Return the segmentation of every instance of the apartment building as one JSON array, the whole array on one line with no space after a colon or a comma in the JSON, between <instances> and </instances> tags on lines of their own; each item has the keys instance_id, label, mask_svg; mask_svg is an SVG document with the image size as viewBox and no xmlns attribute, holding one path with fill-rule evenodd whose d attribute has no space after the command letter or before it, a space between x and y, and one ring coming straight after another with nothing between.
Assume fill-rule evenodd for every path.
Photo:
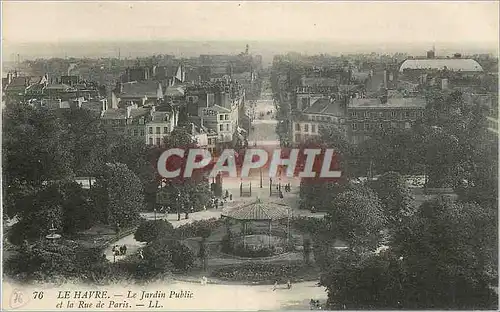
<instances>
[{"instance_id":1,"label":"apartment building","mask_svg":"<svg viewBox=\"0 0 500 312\"><path fill-rule=\"evenodd\" d=\"M410 128L417 119L422 117L426 106L426 102L424 98L415 98L394 97L392 98L355 98L351 99L347 107L346 124L347 136L350 141L355 144L361 143L372 135L378 130L390 127L404 129Z\"/></svg>"},{"instance_id":2,"label":"apartment building","mask_svg":"<svg viewBox=\"0 0 500 312\"><path fill-rule=\"evenodd\" d=\"M146 144L159 146L163 144L163 138L169 134L178 124L179 113L177 109L173 109L169 111L156 111L154 106L151 109L150 116L145 125L146 132L145 139Z\"/></svg>"},{"instance_id":3,"label":"apartment building","mask_svg":"<svg viewBox=\"0 0 500 312\"><path fill-rule=\"evenodd\" d=\"M341 131L345 132L345 119L344 114L343 101L339 100L336 101L331 98L320 98L315 100L313 104L302 111L294 114L294 117L292 123L292 136L291 140L293 144L297 144L319 136L321 127L331 125L338 127Z\"/></svg>"}]
</instances>

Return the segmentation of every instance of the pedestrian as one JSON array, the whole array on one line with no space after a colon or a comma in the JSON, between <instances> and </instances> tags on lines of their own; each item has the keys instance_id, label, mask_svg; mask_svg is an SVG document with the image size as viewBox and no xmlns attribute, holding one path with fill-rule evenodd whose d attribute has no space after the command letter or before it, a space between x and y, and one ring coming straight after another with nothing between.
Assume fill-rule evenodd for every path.
<instances>
[{"instance_id":1,"label":"pedestrian","mask_svg":"<svg viewBox=\"0 0 500 312\"><path fill-rule=\"evenodd\" d=\"M275 281L274 285L272 290L275 291L277 289L278 285L278 281Z\"/></svg>"},{"instance_id":2,"label":"pedestrian","mask_svg":"<svg viewBox=\"0 0 500 312\"><path fill-rule=\"evenodd\" d=\"M139 257L142 261L144 258L143 251L141 248L139 251Z\"/></svg>"},{"instance_id":3,"label":"pedestrian","mask_svg":"<svg viewBox=\"0 0 500 312\"><path fill-rule=\"evenodd\" d=\"M123 245L123 254L125 255L127 251L127 249L126 245Z\"/></svg>"},{"instance_id":4,"label":"pedestrian","mask_svg":"<svg viewBox=\"0 0 500 312\"><path fill-rule=\"evenodd\" d=\"M291 289L292 287L291 281L289 279L287 282L287 289Z\"/></svg>"},{"instance_id":5,"label":"pedestrian","mask_svg":"<svg viewBox=\"0 0 500 312\"><path fill-rule=\"evenodd\" d=\"M232 201L233 195L231 194L229 194L229 198L231 202Z\"/></svg>"}]
</instances>

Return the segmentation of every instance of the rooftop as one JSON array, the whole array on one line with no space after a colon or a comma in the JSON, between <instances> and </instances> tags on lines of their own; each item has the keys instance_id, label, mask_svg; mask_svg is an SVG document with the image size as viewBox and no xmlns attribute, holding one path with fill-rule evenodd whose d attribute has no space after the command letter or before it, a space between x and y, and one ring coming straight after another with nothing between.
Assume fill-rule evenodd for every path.
<instances>
[{"instance_id":1,"label":"rooftop","mask_svg":"<svg viewBox=\"0 0 500 312\"><path fill-rule=\"evenodd\" d=\"M441 70L445 69L452 71L477 72L482 72L483 70L480 64L476 61L472 59L453 58L447 59L449 58L436 58L434 59L409 59L403 62L400 68L401 72L407 69L430 69Z\"/></svg>"},{"instance_id":2,"label":"rooftop","mask_svg":"<svg viewBox=\"0 0 500 312\"><path fill-rule=\"evenodd\" d=\"M314 77L303 77L301 80L302 86L335 86L339 85L337 80L332 78Z\"/></svg>"},{"instance_id":3,"label":"rooftop","mask_svg":"<svg viewBox=\"0 0 500 312\"><path fill-rule=\"evenodd\" d=\"M170 113L165 111L156 111L152 113L152 120L150 120L154 123L155 122L163 122L169 120L170 117Z\"/></svg>"},{"instance_id":4,"label":"rooftop","mask_svg":"<svg viewBox=\"0 0 500 312\"><path fill-rule=\"evenodd\" d=\"M235 208L230 211L223 212L222 216L228 217L233 219L242 220L275 220L286 219L289 215L289 210L286 205L277 203L269 202L264 202L259 198L255 201L250 203L244 204Z\"/></svg>"},{"instance_id":5,"label":"rooftop","mask_svg":"<svg viewBox=\"0 0 500 312\"><path fill-rule=\"evenodd\" d=\"M180 86L168 86L165 91L165 96L177 97L181 97L184 96L184 88Z\"/></svg>"},{"instance_id":6,"label":"rooftop","mask_svg":"<svg viewBox=\"0 0 500 312\"><path fill-rule=\"evenodd\" d=\"M159 86L159 83L152 81L145 81L137 82L132 82L122 83L123 88L121 93L119 94L121 98L122 97L142 98L146 96L147 97L156 98Z\"/></svg>"},{"instance_id":7,"label":"rooftop","mask_svg":"<svg viewBox=\"0 0 500 312\"><path fill-rule=\"evenodd\" d=\"M127 117L127 108L120 108L116 109L110 109L106 110L103 114L102 119L126 119ZM130 109L130 118L134 118L146 115L149 111L149 109L144 107L140 107L138 108L134 108Z\"/></svg>"},{"instance_id":8,"label":"rooftop","mask_svg":"<svg viewBox=\"0 0 500 312\"><path fill-rule=\"evenodd\" d=\"M405 108L426 108L426 100L423 98L418 98L414 97L412 98L388 98L388 102L384 104L381 103L380 99L374 98L358 98L352 99L350 105L349 103L349 108L394 108L398 107Z\"/></svg>"},{"instance_id":9,"label":"rooftop","mask_svg":"<svg viewBox=\"0 0 500 312\"><path fill-rule=\"evenodd\" d=\"M329 114L338 115L342 113L342 111L340 107L340 102L336 101L331 102L331 100L327 98L323 98L316 100L312 105L304 110L303 113L310 114Z\"/></svg>"}]
</instances>

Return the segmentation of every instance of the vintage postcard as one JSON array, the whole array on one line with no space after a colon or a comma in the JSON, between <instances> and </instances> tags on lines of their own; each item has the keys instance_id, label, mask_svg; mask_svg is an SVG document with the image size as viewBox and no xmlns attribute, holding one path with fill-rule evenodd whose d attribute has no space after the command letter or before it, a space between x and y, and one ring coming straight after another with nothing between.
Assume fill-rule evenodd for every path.
<instances>
[{"instance_id":1,"label":"vintage postcard","mask_svg":"<svg viewBox=\"0 0 500 312\"><path fill-rule=\"evenodd\" d=\"M395 2L163 1L2 1L2 310L96 311L279 310L498 310L498 93L499 1Z\"/></svg>"}]
</instances>

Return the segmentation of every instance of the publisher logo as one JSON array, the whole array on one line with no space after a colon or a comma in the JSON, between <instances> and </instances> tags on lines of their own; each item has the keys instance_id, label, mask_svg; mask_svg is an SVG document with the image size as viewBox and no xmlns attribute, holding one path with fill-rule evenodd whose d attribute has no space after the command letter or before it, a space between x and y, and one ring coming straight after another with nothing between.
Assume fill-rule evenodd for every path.
<instances>
[{"instance_id":1,"label":"publisher logo","mask_svg":"<svg viewBox=\"0 0 500 312\"><path fill-rule=\"evenodd\" d=\"M211 177L215 177L221 173L233 178L247 178L252 171L267 171L268 177L278 177L282 172L287 177L314 178L340 178L342 174L338 167L337 155L333 149L308 148L302 149L282 149L268 150L255 148L246 150L241 154L232 149L224 149L219 156L214 156L206 149L195 148L191 149L173 148L163 152L157 161L157 168L159 175L165 179L190 178L200 174Z\"/></svg>"}]
</instances>

